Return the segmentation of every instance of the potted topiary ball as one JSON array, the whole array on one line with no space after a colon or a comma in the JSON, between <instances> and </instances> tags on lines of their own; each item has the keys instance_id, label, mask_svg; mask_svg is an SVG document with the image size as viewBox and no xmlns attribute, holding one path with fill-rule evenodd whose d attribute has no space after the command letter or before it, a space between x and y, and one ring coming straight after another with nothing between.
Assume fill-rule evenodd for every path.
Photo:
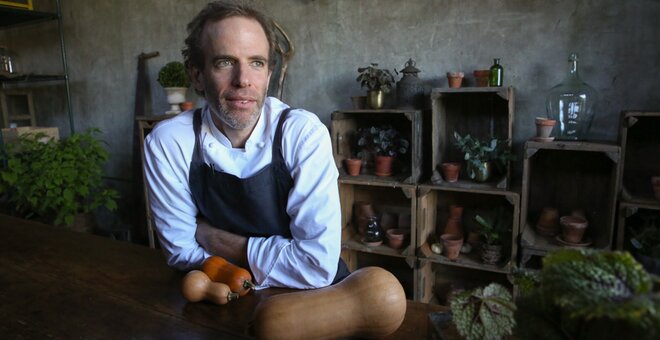
<instances>
[{"instance_id":1,"label":"potted topiary ball","mask_svg":"<svg viewBox=\"0 0 660 340\"><path fill-rule=\"evenodd\" d=\"M186 101L185 95L187 90L190 85L190 80L183 63L177 61L173 61L166 64L159 72L157 81L165 90L167 94L167 101L171 106L170 110L165 113L169 114L176 114L181 112L180 105Z\"/></svg>"}]
</instances>

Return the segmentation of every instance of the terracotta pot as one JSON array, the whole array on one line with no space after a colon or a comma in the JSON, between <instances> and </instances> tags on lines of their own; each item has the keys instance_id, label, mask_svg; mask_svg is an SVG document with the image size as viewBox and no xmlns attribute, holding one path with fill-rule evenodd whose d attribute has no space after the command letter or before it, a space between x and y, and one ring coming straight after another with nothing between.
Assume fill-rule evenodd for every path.
<instances>
[{"instance_id":1,"label":"terracotta pot","mask_svg":"<svg viewBox=\"0 0 660 340\"><path fill-rule=\"evenodd\" d=\"M189 101L187 101L180 104L180 107L182 111L186 111L190 110L194 108L194 103Z\"/></svg>"},{"instance_id":2,"label":"terracotta pot","mask_svg":"<svg viewBox=\"0 0 660 340\"><path fill-rule=\"evenodd\" d=\"M538 220L536 224L536 230L540 235L545 236L555 236L559 231L559 213L557 209L550 207L544 207L542 210Z\"/></svg>"},{"instance_id":3,"label":"terracotta pot","mask_svg":"<svg viewBox=\"0 0 660 340\"><path fill-rule=\"evenodd\" d=\"M360 171L362 163L362 159L351 158L347 158L349 159L345 159L346 169L347 173L352 176L356 176L360 175Z\"/></svg>"},{"instance_id":4,"label":"terracotta pot","mask_svg":"<svg viewBox=\"0 0 660 340\"><path fill-rule=\"evenodd\" d=\"M489 84L489 80L490 70L475 70L473 73L475 80L475 82L476 86L481 87L488 87Z\"/></svg>"},{"instance_id":5,"label":"terracotta pot","mask_svg":"<svg viewBox=\"0 0 660 340\"><path fill-rule=\"evenodd\" d=\"M461 164L457 162L446 162L441 164L441 169L444 180L451 183L456 182L458 179L461 167Z\"/></svg>"},{"instance_id":6,"label":"terracotta pot","mask_svg":"<svg viewBox=\"0 0 660 340\"><path fill-rule=\"evenodd\" d=\"M410 231L409 229L393 228L395 229L388 229L386 232L387 237L389 246L394 249L399 249L403 246Z\"/></svg>"},{"instance_id":7,"label":"terracotta pot","mask_svg":"<svg viewBox=\"0 0 660 340\"><path fill-rule=\"evenodd\" d=\"M375 175L383 177L392 176L392 165L394 157L389 156L375 155Z\"/></svg>"},{"instance_id":8,"label":"terracotta pot","mask_svg":"<svg viewBox=\"0 0 660 340\"><path fill-rule=\"evenodd\" d=\"M471 245L473 247L477 247L481 242L481 234L475 231L470 231L468 234L466 242Z\"/></svg>"},{"instance_id":9,"label":"terracotta pot","mask_svg":"<svg viewBox=\"0 0 660 340\"><path fill-rule=\"evenodd\" d=\"M451 218L451 217L447 219L445 226L443 230L443 234L448 234L461 236L462 237L463 235L461 219L459 218Z\"/></svg>"},{"instance_id":10,"label":"terracotta pot","mask_svg":"<svg viewBox=\"0 0 660 340\"><path fill-rule=\"evenodd\" d=\"M588 226L588 221L583 218L575 216L563 216L560 218L560 222L562 229L562 238L564 242L577 244L581 242L585 232Z\"/></svg>"},{"instance_id":11,"label":"terracotta pot","mask_svg":"<svg viewBox=\"0 0 660 340\"><path fill-rule=\"evenodd\" d=\"M371 203L359 201L354 203L354 219L358 233L365 237L366 233L367 226L371 217L376 216L375 210Z\"/></svg>"},{"instance_id":12,"label":"terracotta pot","mask_svg":"<svg viewBox=\"0 0 660 340\"><path fill-rule=\"evenodd\" d=\"M352 96L351 98L353 109L365 109L367 104L367 96Z\"/></svg>"},{"instance_id":13,"label":"terracotta pot","mask_svg":"<svg viewBox=\"0 0 660 340\"><path fill-rule=\"evenodd\" d=\"M502 256L502 245L495 245L483 244L481 248L481 258L484 263L489 264L495 264L499 262Z\"/></svg>"},{"instance_id":14,"label":"terracotta pot","mask_svg":"<svg viewBox=\"0 0 660 340\"><path fill-rule=\"evenodd\" d=\"M450 260L454 261L459 258L461 248L463 243L463 237L461 236L449 234L444 234L440 236L443 244L443 254Z\"/></svg>"},{"instance_id":15,"label":"terracotta pot","mask_svg":"<svg viewBox=\"0 0 660 340\"><path fill-rule=\"evenodd\" d=\"M452 218L458 219L461 220L464 208L465 207L455 204L450 204L449 207L449 217Z\"/></svg>"},{"instance_id":16,"label":"terracotta pot","mask_svg":"<svg viewBox=\"0 0 660 340\"><path fill-rule=\"evenodd\" d=\"M463 72L449 72L447 73L448 83L450 88L460 88L463 80L464 75Z\"/></svg>"},{"instance_id":17,"label":"terracotta pot","mask_svg":"<svg viewBox=\"0 0 660 340\"><path fill-rule=\"evenodd\" d=\"M553 129L556 124L555 120L548 119L537 117L535 120L537 135L537 137L544 138L548 138L551 134Z\"/></svg>"},{"instance_id":18,"label":"terracotta pot","mask_svg":"<svg viewBox=\"0 0 660 340\"><path fill-rule=\"evenodd\" d=\"M652 186L655 198L655 199L660 201L660 176L655 176L651 178Z\"/></svg>"}]
</instances>

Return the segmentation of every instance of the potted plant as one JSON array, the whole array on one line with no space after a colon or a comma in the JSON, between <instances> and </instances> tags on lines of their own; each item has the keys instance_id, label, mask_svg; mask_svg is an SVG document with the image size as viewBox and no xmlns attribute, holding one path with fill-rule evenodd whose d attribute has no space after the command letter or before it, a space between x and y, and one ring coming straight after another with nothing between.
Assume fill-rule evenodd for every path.
<instances>
[{"instance_id":1,"label":"potted plant","mask_svg":"<svg viewBox=\"0 0 660 340\"><path fill-rule=\"evenodd\" d=\"M626 237L628 240L628 247L633 255L648 271L656 275L660 275L660 215L646 212L639 212L626 220Z\"/></svg>"},{"instance_id":2,"label":"potted plant","mask_svg":"<svg viewBox=\"0 0 660 340\"><path fill-rule=\"evenodd\" d=\"M499 339L512 334L516 321L514 317L516 309L511 293L504 287L497 283L490 283L489 285L457 293L450 299L450 306L452 314L453 323L460 335L467 339Z\"/></svg>"},{"instance_id":3,"label":"potted plant","mask_svg":"<svg viewBox=\"0 0 660 340\"><path fill-rule=\"evenodd\" d=\"M545 256L541 270L519 270L514 273L514 280L519 289L519 295L515 300L517 308L515 313L516 325L515 334L518 339L655 339L660 338L660 291L658 286L659 280L651 276L628 252L567 248L554 251Z\"/></svg>"},{"instance_id":4,"label":"potted plant","mask_svg":"<svg viewBox=\"0 0 660 340\"><path fill-rule=\"evenodd\" d=\"M467 163L467 170L469 178L481 182L488 181L494 171L504 172L508 162L516 158L511 154L508 141L495 138L491 138L489 141L485 142L473 137L468 134L463 137L454 131L455 145L464 155L464 159Z\"/></svg>"},{"instance_id":5,"label":"potted plant","mask_svg":"<svg viewBox=\"0 0 660 340\"><path fill-rule=\"evenodd\" d=\"M179 105L185 102L185 98L186 92L191 83L184 64L178 61L173 61L168 63L160 69L157 80L161 86L166 90L168 103L171 105L170 111L167 112L168 114L181 112Z\"/></svg>"},{"instance_id":6,"label":"potted plant","mask_svg":"<svg viewBox=\"0 0 660 340\"><path fill-rule=\"evenodd\" d=\"M495 264L499 262L502 256L502 249L506 241L510 238L510 234L512 229L512 222L511 215L501 205L498 208L481 214L476 214L474 219L479 227L479 232L483 241L481 245L481 257L483 262L489 264Z\"/></svg>"},{"instance_id":7,"label":"potted plant","mask_svg":"<svg viewBox=\"0 0 660 340\"><path fill-rule=\"evenodd\" d=\"M375 171L376 176L390 176L392 173L392 165L394 158L399 155L406 154L409 148L409 142L396 129L389 125L383 125L379 127L373 126L366 128L360 128L357 132L357 148L361 150L357 153L361 157L367 157L367 154L374 154L376 166Z\"/></svg>"},{"instance_id":8,"label":"potted plant","mask_svg":"<svg viewBox=\"0 0 660 340\"><path fill-rule=\"evenodd\" d=\"M108 160L108 154L94 134L100 132L98 129L91 129L84 133L74 133L68 138L59 140L49 139L44 140L44 134L28 134L20 136L17 141L6 145L6 152L0 158L5 166L0 169L0 194L11 209L10 213L18 217L37 219L50 224L71 226L79 213L88 213L97 208L102 206L112 211L116 210L118 194L115 190L106 188L102 182L102 164Z\"/></svg>"},{"instance_id":9,"label":"potted plant","mask_svg":"<svg viewBox=\"0 0 660 340\"><path fill-rule=\"evenodd\" d=\"M367 102L370 107L374 109L379 109L383 107L384 103L384 95L390 91L395 82L394 77L389 70L379 68L377 63L372 63L368 66L358 68L359 75L356 79L361 85L362 88L368 88L368 95Z\"/></svg>"}]
</instances>

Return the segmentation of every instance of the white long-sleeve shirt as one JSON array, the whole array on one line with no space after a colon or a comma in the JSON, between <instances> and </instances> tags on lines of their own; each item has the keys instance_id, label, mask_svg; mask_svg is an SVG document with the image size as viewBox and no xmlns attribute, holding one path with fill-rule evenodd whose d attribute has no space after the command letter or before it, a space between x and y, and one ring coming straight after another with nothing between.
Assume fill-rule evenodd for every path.
<instances>
[{"instance_id":1,"label":"white long-sleeve shirt","mask_svg":"<svg viewBox=\"0 0 660 340\"><path fill-rule=\"evenodd\" d=\"M258 288L274 287L288 287L302 289L323 287L331 283L336 273L341 244L341 213L337 181L338 172L333 159L330 137L327 129L315 114L302 110L292 110L283 126L282 153L294 183L288 197L287 212L291 218L290 227L292 240L281 236L261 237L250 237L248 241L247 258ZM209 255L195 240L197 210L189 186L188 177L195 139L192 123L193 111L188 111L158 124L145 139L145 175L149 190L149 199L158 237L169 265L182 270L197 269ZM289 106L274 98L268 96L256 126L243 149L232 148L231 143L213 124L208 106L203 109L200 135L204 161L216 169L243 178L250 177L272 161L271 147L280 113Z\"/></svg>"}]
</instances>

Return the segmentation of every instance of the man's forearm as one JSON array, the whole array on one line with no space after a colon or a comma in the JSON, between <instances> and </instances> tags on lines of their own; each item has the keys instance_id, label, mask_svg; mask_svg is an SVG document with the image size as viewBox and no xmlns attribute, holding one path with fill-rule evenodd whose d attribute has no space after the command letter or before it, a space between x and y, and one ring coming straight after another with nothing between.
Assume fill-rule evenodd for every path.
<instances>
[{"instance_id":1,"label":"man's forearm","mask_svg":"<svg viewBox=\"0 0 660 340\"><path fill-rule=\"evenodd\" d=\"M247 250L248 238L211 226L206 220L198 219L197 224L197 228L195 236L197 241L208 253L222 257L239 266L249 269L249 265L247 259Z\"/></svg>"}]
</instances>

